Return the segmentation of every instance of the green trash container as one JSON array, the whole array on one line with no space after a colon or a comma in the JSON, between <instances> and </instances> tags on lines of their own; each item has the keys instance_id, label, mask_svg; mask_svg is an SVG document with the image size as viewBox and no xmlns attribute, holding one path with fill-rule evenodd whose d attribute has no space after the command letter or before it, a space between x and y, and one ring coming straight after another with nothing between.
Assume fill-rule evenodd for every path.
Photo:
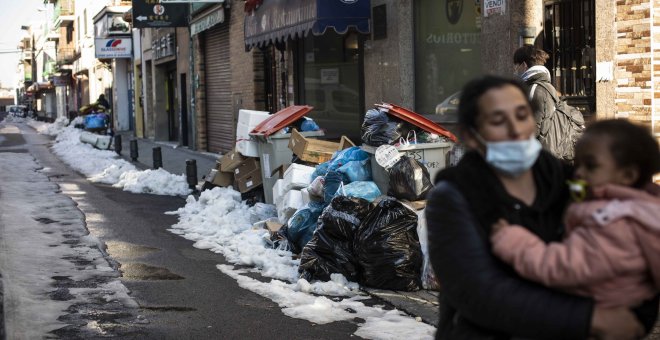
<instances>
[{"instance_id":1,"label":"green trash container","mask_svg":"<svg viewBox=\"0 0 660 340\"><path fill-rule=\"evenodd\" d=\"M437 143L428 143L412 144L405 146L400 146L396 148L400 153L418 161L426 165L430 175L431 181L433 181L437 173L447 166L447 155L455 143L443 142ZM372 176L375 182L383 194L387 194L389 187L389 175L387 171L376 162L375 157L371 157ZM375 154L376 148L368 145L364 145L360 147L365 151L373 155Z\"/></svg>"},{"instance_id":2,"label":"green trash container","mask_svg":"<svg viewBox=\"0 0 660 340\"><path fill-rule=\"evenodd\" d=\"M265 137L259 134L251 134L251 139L257 142L259 157L261 161L261 168L264 194L266 203L270 204L274 204L273 199L272 189L278 178L271 176L272 171L284 164L290 164L293 156L292 152L288 147L290 137L290 133L283 134L278 133ZM300 132L304 137L319 137L324 136L323 131L311 131L309 132Z\"/></svg>"}]
</instances>

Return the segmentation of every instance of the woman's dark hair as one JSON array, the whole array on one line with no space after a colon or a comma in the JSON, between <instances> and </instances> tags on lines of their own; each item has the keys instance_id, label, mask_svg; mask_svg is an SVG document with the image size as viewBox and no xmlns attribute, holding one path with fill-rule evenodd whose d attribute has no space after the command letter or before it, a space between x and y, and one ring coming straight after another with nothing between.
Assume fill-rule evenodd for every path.
<instances>
[{"instance_id":1,"label":"woman's dark hair","mask_svg":"<svg viewBox=\"0 0 660 340\"><path fill-rule=\"evenodd\" d=\"M489 75L473 79L464 86L460 97L458 109L458 122L461 129L468 130L471 128L476 129L476 122L479 114L478 101L484 93L495 88L501 88L510 85L519 89L529 104L534 109L526 93L528 92L526 87L523 83L516 79L506 78Z\"/></svg>"},{"instance_id":2,"label":"woman's dark hair","mask_svg":"<svg viewBox=\"0 0 660 340\"><path fill-rule=\"evenodd\" d=\"M597 135L609 138L609 149L618 167L627 167L631 166L636 167L639 173L639 177L633 186L637 188L640 188L652 181L653 176L660 171L660 148L657 142L648 129L624 119L611 119L596 122L588 126L584 133L584 137Z\"/></svg>"},{"instance_id":3,"label":"woman's dark hair","mask_svg":"<svg viewBox=\"0 0 660 340\"><path fill-rule=\"evenodd\" d=\"M525 45L515 50L513 57L514 64L520 64L524 62L526 63L527 67L530 67L538 65L545 65L546 61L549 59L549 55L545 51L538 49L532 45Z\"/></svg>"}]
</instances>

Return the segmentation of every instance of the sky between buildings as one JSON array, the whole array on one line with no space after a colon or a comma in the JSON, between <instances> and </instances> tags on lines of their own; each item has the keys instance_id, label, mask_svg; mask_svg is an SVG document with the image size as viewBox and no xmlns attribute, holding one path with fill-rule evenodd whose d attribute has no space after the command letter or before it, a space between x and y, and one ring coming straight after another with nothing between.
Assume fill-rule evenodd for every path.
<instances>
[{"instance_id":1,"label":"sky between buildings","mask_svg":"<svg viewBox=\"0 0 660 340\"><path fill-rule=\"evenodd\" d=\"M16 87L19 80L17 73L17 66L20 59L20 53L3 53L7 51L15 51L22 37L26 36L26 31L21 30L21 26L30 24L44 22L46 13L37 10L44 7L43 0L0 0L0 84L4 87ZM53 20L49 16L48 20Z\"/></svg>"}]
</instances>

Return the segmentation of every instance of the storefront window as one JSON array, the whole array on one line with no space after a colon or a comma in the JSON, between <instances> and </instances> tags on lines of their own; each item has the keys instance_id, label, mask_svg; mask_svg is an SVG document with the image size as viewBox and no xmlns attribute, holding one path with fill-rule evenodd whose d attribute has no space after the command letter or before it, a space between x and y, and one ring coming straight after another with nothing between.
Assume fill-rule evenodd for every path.
<instances>
[{"instance_id":1,"label":"storefront window","mask_svg":"<svg viewBox=\"0 0 660 340\"><path fill-rule=\"evenodd\" d=\"M309 34L303 39L298 40L297 57L298 83L297 102L313 106L314 110L307 116L316 121L319 126L324 130L327 138L337 138L344 134L356 139L360 134L362 104L360 92L360 67L359 38L356 33L338 34L329 28L323 36L316 36Z\"/></svg>"},{"instance_id":2,"label":"storefront window","mask_svg":"<svg viewBox=\"0 0 660 340\"><path fill-rule=\"evenodd\" d=\"M458 102L458 93L464 84L471 79L482 73L480 50L481 26L481 0L416 0L415 5L415 88L416 111L437 122L457 122L456 110Z\"/></svg>"}]
</instances>

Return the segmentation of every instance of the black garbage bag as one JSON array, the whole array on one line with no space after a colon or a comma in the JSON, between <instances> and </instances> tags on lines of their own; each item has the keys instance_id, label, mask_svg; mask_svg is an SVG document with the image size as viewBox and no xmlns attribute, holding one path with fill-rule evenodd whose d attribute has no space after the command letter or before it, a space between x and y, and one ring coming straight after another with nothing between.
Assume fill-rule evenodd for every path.
<instances>
[{"instance_id":1,"label":"black garbage bag","mask_svg":"<svg viewBox=\"0 0 660 340\"><path fill-rule=\"evenodd\" d=\"M302 250L300 265L298 269L301 277L309 281L314 280L330 281L330 275L334 273L343 274L349 281L357 281L359 269L353 250L355 232L370 210L370 203L366 200L359 198L351 198L343 196L334 197L330 204L323 212L318 221L318 226L312 238Z\"/></svg>"},{"instance_id":2,"label":"black garbage bag","mask_svg":"<svg viewBox=\"0 0 660 340\"><path fill-rule=\"evenodd\" d=\"M383 145L390 144L395 141L400 137L399 131L399 125L397 122L389 120L387 113L376 109L367 110L361 129L362 133L362 140L364 144L376 147Z\"/></svg>"},{"instance_id":3,"label":"black garbage bag","mask_svg":"<svg viewBox=\"0 0 660 340\"><path fill-rule=\"evenodd\" d=\"M425 165L416 160L403 155L400 160L389 170L389 188L388 195L400 199L412 201L424 200L429 190L433 187L428 170Z\"/></svg>"},{"instance_id":4,"label":"black garbage bag","mask_svg":"<svg viewBox=\"0 0 660 340\"><path fill-rule=\"evenodd\" d=\"M383 289L410 291L419 290L421 286L421 272L423 261L422 251L416 229L418 220L417 214L392 197L386 197L379 202L375 208L371 210L367 216L362 222L356 234L354 248L359 264L363 269L358 282L366 286Z\"/></svg>"}]
</instances>

